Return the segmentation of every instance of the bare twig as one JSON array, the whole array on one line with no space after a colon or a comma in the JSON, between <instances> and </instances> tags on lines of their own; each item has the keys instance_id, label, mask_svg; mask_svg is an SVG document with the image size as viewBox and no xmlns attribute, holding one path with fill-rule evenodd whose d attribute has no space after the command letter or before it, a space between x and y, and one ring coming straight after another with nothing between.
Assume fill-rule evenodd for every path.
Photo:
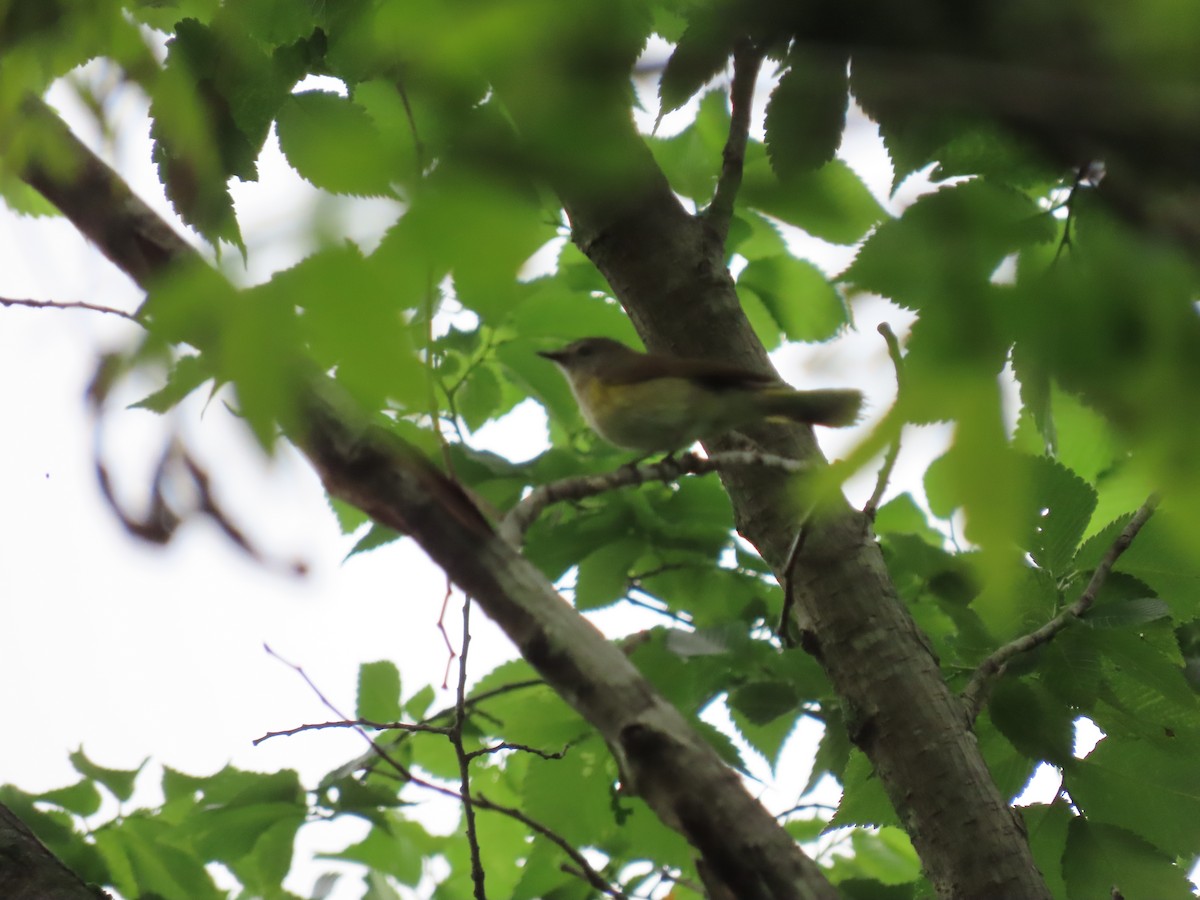
<instances>
[{"instance_id":1,"label":"bare twig","mask_svg":"<svg viewBox=\"0 0 1200 900\"><path fill-rule=\"evenodd\" d=\"M569 500L579 500L623 487L639 485L653 481L669 482L687 474L697 475L732 467L766 466L794 473L807 472L811 467L808 463L776 455L751 451L730 451L703 458L691 453L668 457L660 462L635 466L627 465L606 473L562 479L536 488L524 499L509 511L499 526L500 535L513 546L520 546L526 531L548 505Z\"/></svg>"},{"instance_id":2,"label":"bare twig","mask_svg":"<svg viewBox=\"0 0 1200 900\"><path fill-rule=\"evenodd\" d=\"M132 313L117 308L79 301L74 302L62 301L45 301L0 297L0 306L21 306L35 308L64 310L77 309L119 316L135 323L141 324L140 320Z\"/></svg>"},{"instance_id":3,"label":"bare twig","mask_svg":"<svg viewBox=\"0 0 1200 900\"><path fill-rule=\"evenodd\" d=\"M459 675L456 698L455 714L449 736L455 751L459 769L462 802L466 834L470 851L472 878L475 900L486 900L485 877L476 827L474 803L470 793L470 783L469 764L472 757L466 752L463 742L463 728L466 718L465 688L466 684L468 651L471 637L469 628L471 600L469 596L464 598L461 649L459 655Z\"/></svg>"},{"instance_id":4,"label":"bare twig","mask_svg":"<svg viewBox=\"0 0 1200 900\"><path fill-rule=\"evenodd\" d=\"M804 544L806 534L805 521L801 521L789 550L783 571L782 586L784 597L777 634L784 646L791 647L795 646L795 642L788 627L789 620L795 605L793 572Z\"/></svg>"},{"instance_id":5,"label":"bare twig","mask_svg":"<svg viewBox=\"0 0 1200 900\"><path fill-rule=\"evenodd\" d=\"M329 729L360 728L368 728L380 731L400 730L409 733L427 733L443 735L450 735L451 729L447 727L430 725L422 723L413 723L397 722L383 723L365 719L356 719L304 724L291 729L269 732L254 740L252 744L256 746L272 738L293 736L304 732Z\"/></svg>"},{"instance_id":6,"label":"bare twig","mask_svg":"<svg viewBox=\"0 0 1200 900\"><path fill-rule=\"evenodd\" d=\"M1140 507L1104 555L1078 599L1041 627L1000 647L979 665L962 694L962 699L969 717L973 721L981 709L991 684L1002 674L1011 659L1050 641L1061 631L1083 615L1092 605L1116 561L1129 546L1154 512L1159 501L1158 495L1154 494Z\"/></svg>"},{"instance_id":7,"label":"bare twig","mask_svg":"<svg viewBox=\"0 0 1200 900\"><path fill-rule=\"evenodd\" d=\"M1090 162L1079 166L1074 174L1071 186L1066 199L1062 205L1066 210L1066 216L1063 222L1063 233L1055 252L1051 265L1057 264L1064 252L1073 246L1073 241L1071 228L1075 212L1075 203L1079 189L1084 183L1092 166Z\"/></svg>"},{"instance_id":8,"label":"bare twig","mask_svg":"<svg viewBox=\"0 0 1200 900\"><path fill-rule=\"evenodd\" d=\"M447 576L445 593L437 622L437 628L443 638L448 655L443 678L442 688L447 689L450 670L454 660L458 655L454 649L445 626L445 617L453 588L451 580Z\"/></svg>"},{"instance_id":9,"label":"bare twig","mask_svg":"<svg viewBox=\"0 0 1200 900\"><path fill-rule=\"evenodd\" d=\"M544 751L531 746L519 743L501 742L501 743L477 749L466 754L469 761L481 756L489 755L507 750L527 752L546 760L562 760L568 751L569 746L564 746L562 750L555 752Z\"/></svg>"},{"instance_id":10,"label":"bare twig","mask_svg":"<svg viewBox=\"0 0 1200 900\"><path fill-rule=\"evenodd\" d=\"M733 75L730 89L731 119L729 132L723 152L721 172L713 198L703 215L723 245L727 238L736 200L742 181L755 84L763 58L762 50L749 39L741 39L735 48L733 58Z\"/></svg>"},{"instance_id":11,"label":"bare twig","mask_svg":"<svg viewBox=\"0 0 1200 900\"><path fill-rule=\"evenodd\" d=\"M399 775L402 781L456 800L469 810L468 835L472 848L472 873L476 888L475 897L484 898L481 865L476 870L478 847L473 825L473 809L482 809L499 813L520 822L556 845L574 862L588 882L605 894L619 900L629 900L626 895L608 883L571 844L551 829L517 809L492 802L480 794L470 795L465 770L468 761L462 752L461 729L468 703L465 697L465 661L469 639L469 607L464 612L464 634L462 651L460 655L460 682L454 711L455 722L447 729L422 728L395 723L382 727L401 726L407 731L424 730L447 734L456 742L456 751L460 753L460 772L463 778L461 792L426 780L415 774L396 759L361 727L363 722L330 723L329 727L353 727L367 741L376 757ZM299 675L327 708L346 719L319 689L301 667L284 659L264 644L266 651ZM489 696L516 687L510 685L488 692ZM305 726L294 731L309 730L324 726ZM367 727L381 727L380 723L365 723ZM457 740L452 734L458 728ZM266 735L255 743L272 736ZM479 696L471 701L478 702Z\"/></svg>"},{"instance_id":12,"label":"bare twig","mask_svg":"<svg viewBox=\"0 0 1200 900\"><path fill-rule=\"evenodd\" d=\"M582 854L562 837L544 825L529 817L518 809L495 803L480 794L475 794L474 801L479 808L499 812L524 824L556 845L569 857L580 870L579 874L591 885L605 894L617 900L628 900L628 896L619 889L610 884L590 865Z\"/></svg>"},{"instance_id":13,"label":"bare twig","mask_svg":"<svg viewBox=\"0 0 1200 900\"><path fill-rule=\"evenodd\" d=\"M874 491L862 511L870 521L874 519L896 463L900 449L901 434L898 427L896 434L887 451L878 475ZM904 366L898 339L887 323L880 323L877 328L887 344L888 352L894 367L897 385L897 405L901 401L905 385Z\"/></svg>"},{"instance_id":14,"label":"bare twig","mask_svg":"<svg viewBox=\"0 0 1200 900\"><path fill-rule=\"evenodd\" d=\"M276 659L299 675L324 706L344 721L349 719L327 698L306 673L302 667L285 659L271 648L268 644L264 643L263 648L270 656Z\"/></svg>"}]
</instances>

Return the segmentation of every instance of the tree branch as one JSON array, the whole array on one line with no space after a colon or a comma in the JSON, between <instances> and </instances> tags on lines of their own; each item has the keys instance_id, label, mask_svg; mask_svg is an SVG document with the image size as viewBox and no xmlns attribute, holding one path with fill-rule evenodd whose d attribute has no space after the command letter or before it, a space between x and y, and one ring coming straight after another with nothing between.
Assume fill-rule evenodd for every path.
<instances>
[{"instance_id":1,"label":"tree branch","mask_svg":"<svg viewBox=\"0 0 1200 900\"><path fill-rule=\"evenodd\" d=\"M470 617L471 597L465 596L463 603L463 622L461 644L459 655L459 674L456 696L455 714L449 735L458 762L465 829L471 858L471 873L475 900L486 900L485 876L476 827L474 803L470 793L470 757L465 749L463 741L463 729L466 719L465 691L467 674L467 663L470 640Z\"/></svg>"},{"instance_id":2,"label":"tree branch","mask_svg":"<svg viewBox=\"0 0 1200 900\"><path fill-rule=\"evenodd\" d=\"M676 457L671 455L656 464L626 465L606 473L562 479L536 488L506 514L499 528L501 536L514 546L520 546L526 531L548 506L558 502L579 500L624 487L639 485L653 481L671 482L686 474L699 475L734 467L764 466L792 473L804 472L811 468L808 464L772 454L753 451L725 451L709 457L702 457L690 452Z\"/></svg>"},{"instance_id":3,"label":"tree branch","mask_svg":"<svg viewBox=\"0 0 1200 900\"><path fill-rule=\"evenodd\" d=\"M901 435L899 425L895 438L890 445L885 455L873 493L863 508L863 514L873 521L888 484L900 451ZM895 372L897 387L897 406L900 402L905 384L904 363L897 337L886 322L878 325L877 330L884 337Z\"/></svg>"},{"instance_id":4,"label":"tree branch","mask_svg":"<svg viewBox=\"0 0 1200 900\"><path fill-rule=\"evenodd\" d=\"M539 674L603 736L639 794L662 820L683 833L725 883L737 887L743 900L833 900L836 890L679 712L653 688L622 653L554 591L541 573L498 536L468 496L418 451L382 425L367 421L332 381L313 374L298 399L303 426L289 436L309 458L329 493L362 509L380 523L413 537L439 566L496 621ZM147 285L174 265L200 261L199 255L129 192L129 188L59 122L57 150L73 164L50 173L30 162L22 177L49 198L139 284ZM199 332L186 338L203 352L212 339ZM413 774L400 766L401 776L413 781ZM76 177L91 188L82 191Z\"/></svg>"},{"instance_id":5,"label":"tree branch","mask_svg":"<svg viewBox=\"0 0 1200 900\"><path fill-rule=\"evenodd\" d=\"M722 169L712 201L702 215L715 232L723 248L727 237L743 175L755 85L763 57L762 51L747 37L737 42L733 57L733 76L730 90L731 110L730 129L722 156Z\"/></svg>"},{"instance_id":6,"label":"tree branch","mask_svg":"<svg viewBox=\"0 0 1200 900\"><path fill-rule=\"evenodd\" d=\"M819 660L847 713L851 736L867 757L914 843L933 888L942 897L1018 896L1032 900L1048 900L1049 892L1034 863L1028 841L988 769L956 695L949 688L927 640L900 599L868 520L839 496L829 498L806 519L804 543L792 553L801 515L781 473L762 466L720 472L731 499L738 531L753 544L791 594L793 626L802 646ZM588 191L588 172L564 158L555 183L568 208L575 242L600 270L649 350L730 363L772 375L767 354L742 310L723 253L708 224L684 210L633 126L612 120L622 131L605 146L641 169L625 177L620 191ZM810 427L766 422L742 432L762 450L819 466L823 461ZM733 446L729 438L704 442L710 456Z\"/></svg>"},{"instance_id":7,"label":"tree branch","mask_svg":"<svg viewBox=\"0 0 1200 900\"><path fill-rule=\"evenodd\" d=\"M133 314L121 309L79 301L45 301L0 297L0 306L20 306L33 308L62 310L77 309L118 316L134 322L139 322L138 318Z\"/></svg>"},{"instance_id":8,"label":"tree branch","mask_svg":"<svg viewBox=\"0 0 1200 900\"><path fill-rule=\"evenodd\" d=\"M962 694L962 699L970 719L974 721L981 709L991 685L1004 671L1009 661L1019 655L1049 642L1060 632L1082 616L1090 609L1116 561L1128 548L1142 528L1151 517L1159 502L1158 495L1152 495L1137 511L1104 555L1078 599L1041 627L998 648L979 665Z\"/></svg>"},{"instance_id":9,"label":"tree branch","mask_svg":"<svg viewBox=\"0 0 1200 900\"><path fill-rule=\"evenodd\" d=\"M63 864L9 808L0 803L0 895L7 900L112 900L111 895L85 882Z\"/></svg>"}]
</instances>

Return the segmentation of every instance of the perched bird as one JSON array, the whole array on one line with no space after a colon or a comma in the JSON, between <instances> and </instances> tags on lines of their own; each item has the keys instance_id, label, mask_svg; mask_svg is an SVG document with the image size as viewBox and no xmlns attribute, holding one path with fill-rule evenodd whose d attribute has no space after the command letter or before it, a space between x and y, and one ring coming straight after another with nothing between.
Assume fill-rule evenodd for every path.
<instances>
[{"instance_id":1,"label":"perched bird","mask_svg":"<svg viewBox=\"0 0 1200 900\"><path fill-rule=\"evenodd\" d=\"M839 428L855 423L863 401L861 391L846 389L798 391L771 376L712 361L639 352L607 337L582 338L559 350L538 352L561 368L586 421L602 438L619 447L642 452L683 449L697 441L766 419L784 419Z\"/></svg>"}]
</instances>

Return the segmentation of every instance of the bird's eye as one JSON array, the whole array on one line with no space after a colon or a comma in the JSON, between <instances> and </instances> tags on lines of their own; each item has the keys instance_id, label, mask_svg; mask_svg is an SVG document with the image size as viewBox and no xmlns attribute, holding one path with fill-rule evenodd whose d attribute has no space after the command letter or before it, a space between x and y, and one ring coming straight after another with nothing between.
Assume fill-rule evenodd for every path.
<instances>
[{"instance_id":1,"label":"bird's eye","mask_svg":"<svg viewBox=\"0 0 1200 900\"><path fill-rule=\"evenodd\" d=\"M578 347L576 351L576 356L583 357L591 355L594 349L592 345L588 344L583 344Z\"/></svg>"}]
</instances>

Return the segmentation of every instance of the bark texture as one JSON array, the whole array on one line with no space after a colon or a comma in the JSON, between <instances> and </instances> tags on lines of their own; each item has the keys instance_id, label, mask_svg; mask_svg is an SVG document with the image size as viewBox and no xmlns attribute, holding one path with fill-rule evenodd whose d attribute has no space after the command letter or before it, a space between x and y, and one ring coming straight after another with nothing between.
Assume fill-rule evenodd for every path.
<instances>
[{"instance_id":1,"label":"bark texture","mask_svg":"<svg viewBox=\"0 0 1200 900\"><path fill-rule=\"evenodd\" d=\"M110 895L84 882L47 849L21 820L5 806L0 803L0 897L10 900L110 900Z\"/></svg>"}]
</instances>

